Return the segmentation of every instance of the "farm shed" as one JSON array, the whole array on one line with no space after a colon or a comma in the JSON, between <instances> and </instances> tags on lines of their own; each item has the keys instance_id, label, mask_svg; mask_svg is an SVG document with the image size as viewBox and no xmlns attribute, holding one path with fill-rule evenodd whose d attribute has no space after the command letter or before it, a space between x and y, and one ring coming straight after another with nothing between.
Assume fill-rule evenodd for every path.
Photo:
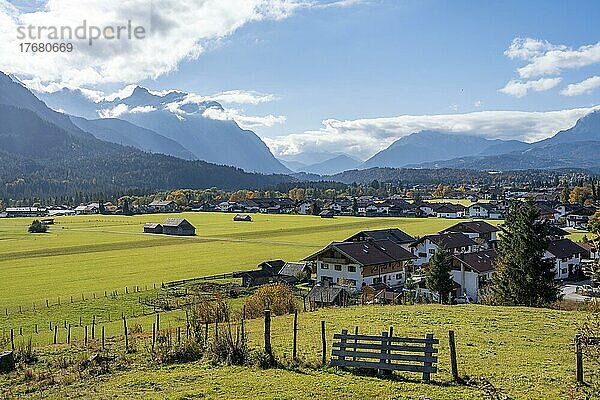
<instances>
[{"instance_id":1,"label":"farm shed","mask_svg":"<svg viewBox=\"0 0 600 400\"><path fill-rule=\"evenodd\" d=\"M236 214L233 219L234 221L247 222L252 222L252 218L250 215L246 214Z\"/></svg>"},{"instance_id":2,"label":"farm shed","mask_svg":"<svg viewBox=\"0 0 600 400\"><path fill-rule=\"evenodd\" d=\"M144 226L144 233L162 234L163 232L163 228L161 224L157 223L146 223Z\"/></svg>"},{"instance_id":3,"label":"farm shed","mask_svg":"<svg viewBox=\"0 0 600 400\"><path fill-rule=\"evenodd\" d=\"M332 210L324 210L318 215L322 218L334 218L335 214L336 213Z\"/></svg>"},{"instance_id":4,"label":"farm shed","mask_svg":"<svg viewBox=\"0 0 600 400\"><path fill-rule=\"evenodd\" d=\"M178 218L167 218L162 225L162 232L163 234L183 236L194 236L196 228L188 221L186 219Z\"/></svg>"},{"instance_id":5,"label":"farm shed","mask_svg":"<svg viewBox=\"0 0 600 400\"><path fill-rule=\"evenodd\" d=\"M316 284L307 295L307 301L315 304L317 307L338 306L347 305L351 294L342 286L331 284L326 281Z\"/></svg>"}]
</instances>

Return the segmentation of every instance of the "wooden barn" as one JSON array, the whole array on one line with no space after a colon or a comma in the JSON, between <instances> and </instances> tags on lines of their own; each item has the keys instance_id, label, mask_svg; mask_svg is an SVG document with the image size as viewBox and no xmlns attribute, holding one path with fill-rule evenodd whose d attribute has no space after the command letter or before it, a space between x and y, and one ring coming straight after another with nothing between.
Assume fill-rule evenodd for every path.
<instances>
[{"instance_id":1,"label":"wooden barn","mask_svg":"<svg viewBox=\"0 0 600 400\"><path fill-rule=\"evenodd\" d=\"M146 223L143 228L144 229L144 233L161 234L163 233L163 228L161 224L157 223Z\"/></svg>"},{"instance_id":2,"label":"wooden barn","mask_svg":"<svg viewBox=\"0 0 600 400\"><path fill-rule=\"evenodd\" d=\"M162 233L167 235L190 236L194 236L196 228L188 221L186 219L178 218L167 218L162 225Z\"/></svg>"}]
</instances>

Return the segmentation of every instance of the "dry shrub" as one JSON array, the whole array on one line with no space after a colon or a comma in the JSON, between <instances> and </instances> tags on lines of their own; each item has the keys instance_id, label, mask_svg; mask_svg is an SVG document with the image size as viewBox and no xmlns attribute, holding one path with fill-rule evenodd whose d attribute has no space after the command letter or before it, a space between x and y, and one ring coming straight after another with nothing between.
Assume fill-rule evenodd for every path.
<instances>
[{"instance_id":1,"label":"dry shrub","mask_svg":"<svg viewBox=\"0 0 600 400\"><path fill-rule=\"evenodd\" d=\"M250 359L246 336L239 326L236 327L234 336L232 325L229 321L225 326L225 327L219 330L218 336L212 339L207 348L208 354L212 359L213 362L223 362L229 365L247 365Z\"/></svg>"},{"instance_id":2,"label":"dry shrub","mask_svg":"<svg viewBox=\"0 0 600 400\"><path fill-rule=\"evenodd\" d=\"M140 334L143 332L143 328L141 324L139 323L134 323L129 330L129 333L134 334Z\"/></svg>"},{"instance_id":3,"label":"dry shrub","mask_svg":"<svg viewBox=\"0 0 600 400\"><path fill-rule=\"evenodd\" d=\"M264 315L264 310L269 309L272 315L282 315L295 312L297 309L293 293L289 286L279 283L261 286L246 301L245 306L246 316L250 318L257 318Z\"/></svg>"},{"instance_id":4,"label":"dry shrub","mask_svg":"<svg viewBox=\"0 0 600 400\"><path fill-rule=\"evenodd\" d=\"M204 351L202 344L199 343L191 338L187 338L178 343L174 343L168 335L164 334L157 337L155 347L152 356L154 362L158 364L162 364L179 363L195 361L201 359Z\"/></svg>"}]
</instances>

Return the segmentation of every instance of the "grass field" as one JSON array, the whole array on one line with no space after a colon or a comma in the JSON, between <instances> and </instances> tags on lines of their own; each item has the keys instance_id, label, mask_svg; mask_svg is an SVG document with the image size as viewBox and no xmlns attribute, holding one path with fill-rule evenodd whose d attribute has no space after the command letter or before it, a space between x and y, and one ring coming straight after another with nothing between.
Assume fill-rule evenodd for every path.
<instances>
[{"instance_id":1,"label":"grass field","mask_svg":"<svg viewBox=\"0 0 600 400\"><path fill-rule=\"evenodd\" d=\"M121 312L127 317L129 326L140 326L143 334L135 340L138 353L123 356L128 366L98 378L72 379L37 390L19 375L0 379L0 391L5 397L92 398L242 398L253 397L277 399L340 398L414 399L423 396L433 399L456 399L487 398L482 387L453 385L450 379L446 336L448 328L457 331L460 370L462 374L480 378L512 398L568 398L575 389L573 385L574 366L571 342L584 313L517 308L495 308L480 306L393 306L321 310L300 315L299 349L303 362L315 366L320 360L320 319L328 321L328 338L336 331L358 325L363 332L378 333L393 325L397 334L420 335L432 332L441 339L440 370L432 384L422 384L409 374L395 380L387 380L325 368L274 369L265 371L254 368L216 366L203 362L156 367L148 362L148 334L155 319L152 308L139 303L139 298L156 296L160 282L255 268L258 263L270 259L300 260L330 242L343 239L363 229L397 227L415 236L434 233L459 221L436 219L339 217L332 220L309 216L275 215L253 215L253 223L234 223L231 214L213 213L187 213L179 215L107 216L60 217L47 234L32 235L25 231L32 219L0 219L0 269L3 279L0 288L0 338L14 328L17 347L32 339L43 359L32 368L43 372L51 369L51 360L65 355L92 354L81 347L85 328L96 317L96 338L103 325L116 353L123 348ZM160 222L172 216L185 217L197 227L197 237L172 237L141 234L145 222ZM278 359L290 361L291 317L276 317L273 322L273 343ZM183 311L161 312L161 327L182 326L184 319ZM252 347L261 346L261 320L248 323ZM58 346L48 346L54 339L50 324L58 327ZM65 346L68 324L75 347ZM112 289L118 289L118 296L111 296Z\"/></svg>"},{"instance_id":2,"label":"grass field","mask_svg":"<svg viewBox=\"0 0 600 400\"><path fill-rule=\"evenodd\" d=\"M254 398L277 399L365 399L476 399L497 398L524 399L557 399L576 398L586 390L594 398L587 388L576 388L574 353L572 342L578 325L585 318L585 313L539 309L495 307L471 305L461 306L418 305L414 306L367 306L342 309L325 309L299 315L299 354L303 367L290 367L292 334L292 316L274 317L272 328L273 347L277 358L285 367L277 369L263 370L253 367L230 367L212 364L206 361L158 366L150 364L147 350L149 339L147 335L131 339L138 350L135 354L123 355L123 340L110 342L110 348L126 360L126 366L100 377L86 377L75 373L66 378L64 370L54 372L51 360L67 355L72 356L93 354L79 347L49 346L40 350L41 361L31 367L35 376L55 373L54 384L46 384L41 391L34 380L30 382L22 378L23 370L0 379L0 392L21 398L122 398L181 399L204 398L231 399ZM420 383L418 374L402 373L391 380L320 367L320 320L327 321L328 347L334 332L359 326L362 333L378 334L393 325L396 335L417 336L432 333L440 339L438 371L430 384ZM455 385L451 379L447 333L450 328L456 331L459 373L463 378L474 378L469 385ZM262 347L262 320L254 320L247 323L250 344L254 348Z\"/></svg>"},{"instance_id":3,"label":"grass field","mask_svg":"<svg viewBox=\"0 0 600 400\"><path fill-rule=\"evenodd\" d=\"M456 220L400 218L370 218L340 217L333 219L323 219L311 216L283 215L253 215L253 223L233 222L231 214L215 213L186 213L172 216L184 217L197 227L197 237L172 237L141 234L144 222L162 222L168 215L116 216L82 216L58 218L47 234L28 234L26 229L32 218L0 219L0 270L4 279L0 291L0 307L32 307L33 302L43 303L47 299L55 301L59 296L63 298L89 296L93 292L102 293L117 288L150 285L161 282L255 268L260 262L271 259L300 260L333 240L342 240L362 229L398 227L413 235L434 233L459 221Z\"/></svg>"}]
</instances>

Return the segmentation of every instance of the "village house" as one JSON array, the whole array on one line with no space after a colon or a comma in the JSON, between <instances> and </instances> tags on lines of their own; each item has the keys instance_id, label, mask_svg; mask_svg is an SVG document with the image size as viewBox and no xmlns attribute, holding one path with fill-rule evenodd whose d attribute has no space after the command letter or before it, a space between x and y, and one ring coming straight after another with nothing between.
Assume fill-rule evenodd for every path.
<instances>
[{"instance_id":1,"label":"village house","mask_svg":"<svg viewBox=\"0 0 600 400\"><path fill-rule=\"evenodd\" d=\"M489 219L499 219L503 218L503 213L499 210L493 205L488 203L476 203L469 206L466 210L465 216L472 218Z\"/></svg>"},{"instance_id":2,"label":"village house","mask_svg":"<svg viewBox=\"0 0 600 400\"><path fill-rule=\"evenodd\" d=\"M456 292L456 297L467 296L476 302L479 301L479 294L481 289L491 282L495 270L494 263L498 254L493 250L484 250L476 252L456 254L452 256L452 275L454 282L460 286Z\"/></svg>"},{"instance_id":3,"label":"village house","mask_svg":"<svg viewBox=\"0 0 600 400\"><path fill-rule=\"evenodd\" d=\"M179 218L168 218L162 223L163 234L171 235L184 236L194 236L196 228L189 222L185 219Z\"/></svg>"},{"instance_id":4,"label":"village house","mask_svg":"<svg viewBox=\"0 0 600 400\"><path fill-rule=\"evenodd\" d=\"M84 215L99 214L100 212L100 204L98 203L89 203L91 204L77 206L74 210L77 215Z\"/></svg>"},{"instance_id":5,"label":"village house","mask_svg":"<svg viewBox=\"0 0 600 400\"><path fill-rule=\"evenodd\" d=\"M577 210L569 213L565 216L566 220L566 226L577 229L586 229L590 217L593 216L596 211L595 207L582 207Z\"/></svg>"},{"instance_id":6,"label":"village house","mask_svg":"<svg viewBox=\"0 0 600 400\"><path fill-rule=\"evenodd\" d=\"M326 281L348 287L352 291L361 291L363 286L368 284L385 283L391 287L395 287L403 284L406 278L408 268L416 257L399 245L387 239L381 240L371 240L352 242L333 242L318 252L307 257L303 261L312 261L318 282Z\"/></svg>"},{"instance_id":7,"label":"village house","mask_svg":"<svg viewBox=\"0 0 600 400\"><path fill-rule=\"evenodd\" d=\"M448 253L453 254L470 253L479 250L478 244L468 236L460 231L456 233L447 233L432 235L428 235L424 236L410 245L410 247L413 253L418 259L413 262L416 267L424 264L428 264L431 258L440 247L444 247Z\"/></svg>"},{"instance_id":8,"label":"village house","mask_svg":"<svg viewBox=\"0 0 600 400\"><path fill-rule=\"evenodd\" d=\"M446 229L442 233L456 233L460 232L463 233L473 240L479 245L485 248L493 248L498 239L497 234L500 230L496 226L484 221L467 221L458 223Z\"/></svg>"},{"instance_id":9,"label":"village house","mask_svg":"<svg viewBox=\"0 0 600 400\"><path fill-rule=\"evenodd\" d=\"M304 201L300 203L299 203L297 207L297 213L299 214L303 214L305 215L310 213L312 202L310 201Z\"/></svg>"},{"instance_id":10,"label":"village house","mask_svg":"<svg viewBox=\"0 0 600 400\"><path fill-rule=\"evenodd\" d=\"M593 261L600 260L600 253L593 242L589 241L591 242L576 243L583 249L584 253L582 255L582 261Z\"/></svg>"},{"instance_id":11,"label":"village house","mask_svg":"<svg viewBox=\"0 0 600 400\"><path fill-rule=\"evenodd\" d=\"M555 279L562 280L574 275L580 270L582 257L585 252L580 246L568 239L561 239L559 240L551 240L548 245L544 258L552 260L554 265Z\"/></svg>"},{"instance_id":12,"label":"village house","mask_svg":"<svg viewBox=\"0 0 600 400\"><path fill-rule=\"evenodd\" d=\"M154 200L147 206L151 211L157 213L169 213L178 211L178 206L176 202L169 200Z\"/></svg>"},{"instance_id":13,"label":"village house","mask_svg":"<svg viewBox=\"0 0 600 400\"><path fill-rule=\"evenodd\" d=\"M371 240L377 240L386 239L391 241L399 245L406 245L414 242L414 238L403 231L397 228L388 228L386 229L373 230L363 231L359 232L345 240L345 242L357 242Z\"/></svg>"},{"instance_id":14,"label":"village house","mask_svg":"<svg viewBox=\"0 0 600 400\"><path fill-rule=\"evenodd\" d=\"M439 218L445 218L454 219L463 218L465 214L465 207L461 205L457 204L453 204L447 203L449 204L441 204L433 209L435 216Z\"/></svg>"},{"instance_id":15,"label":"village house","mask_svg":"<svg viewBox=\"0 0 600 400\"><path fill-rule=\"evenodd\" d=\"M37 217L44 216L48 215L47 209L39 207L8 207L5 211L6 217Z\"/></svg>"}]
</instances>

